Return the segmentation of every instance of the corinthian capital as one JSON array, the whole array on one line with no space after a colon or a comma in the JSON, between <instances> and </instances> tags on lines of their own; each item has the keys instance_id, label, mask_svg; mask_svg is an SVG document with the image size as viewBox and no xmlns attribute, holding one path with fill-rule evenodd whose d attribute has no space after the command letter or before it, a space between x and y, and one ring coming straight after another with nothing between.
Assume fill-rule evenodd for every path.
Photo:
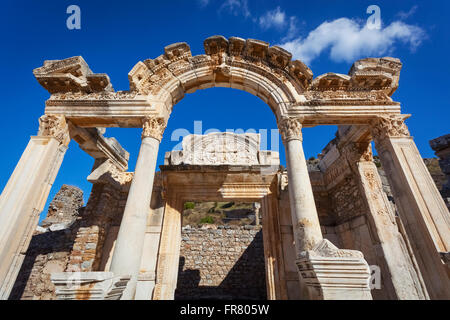
<instances>
[{"instance_id":1,"label":"corinthian capital","mask_svg":"<svg viewBox=\"0 0 450 320\"><path fill-rule=\"evenodd\" d=\"M369 140L364 142L351 142L347 144L343 147L339 149L340 153L352 164L359 162L368 161L373 161L372 147Z\"/></svg>"},{"instance_id":2,"label":"corinthian capital","mask_svg":"<svg viewBox=\"0 0 450 320\"><path fill-rule=\"evenodd\" d=\"M390 137L409 137L410 135L409 131L404 121L409 115L392 115L390 116L382 116L375 119L371 121L371 133L374 140L382 141L384 139Z\"/></svg>"},{"instance_id":3,"label":"corinthian capital","mask_svg":"<svg viewBox=\"0 0 450 320\"><path fill-rule=\"evenodd\" d=\"M166 121L163 119L165 118L153 117L148 116L144 118L143 123L142 139L147 137L151 137L161 141L164 131L166 127Z\"/></svg>"},{"instance_id":4,"label":"corinthian capital","mask_svg":"<svg viewBox=\"0 0 450 320\"><path fill-rule=\"evenodd\" d=\"M39 118L39 127L38 136L52 137L59 141L60 143L64 144L68 144L69 140L69 133L68 126L66 120L64 116L52 115L44 115Z\"/></svg>"},{"instance_id":5,"label":"corinthian capital","mask_svg":"<svg viewBox=\"0 0 450 320\"><path fill-rule=\"evenodd\" d=\"M278 123L278 127L282 137L283 142L288 142L288 141L297 139L298 140L302 140L302 124L299 119L293 118L282 118Z\"/></svg>"}]
</instances>

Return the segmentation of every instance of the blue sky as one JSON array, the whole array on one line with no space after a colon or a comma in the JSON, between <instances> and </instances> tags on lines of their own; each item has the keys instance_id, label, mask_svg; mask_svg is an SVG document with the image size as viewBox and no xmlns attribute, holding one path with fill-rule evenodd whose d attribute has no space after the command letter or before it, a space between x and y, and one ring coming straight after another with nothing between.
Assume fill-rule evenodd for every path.
<instances>
[{"instance_id":1,"label":"blue sky","mask_svg":"<svg viewBox=\"0 0 450 320\"><path fill-rule=\"evenodd\" d=\"M400 80L400 87L392 98L402 103L403 113L413 114L407 123L423 157L435 156L427 141L449 132L449 100L448 77L450 65L447 55L450 49L448 13L450 8L449 1L268 1L236 0L152 1L2 1L0 25L2 44L0 61L3 73L0 86L3 109L0 125L3 155L0 159L0 187L5 186L31 135L35 135L38 128L38 117L44 113L44 102L50 96L34 79L32 71L46 60L82 55L94 72L108 74L116 91L129 89L127 74L138 61L159 56L167 44L183 41L189 44L194 55L203 53L203 40L212 35L236 36L259 39L288 48L294 56L306 62L316 76L328 72L347 73L354 60L369 56L392 56L400 58L404 64ZM191 133L194 129L194 121L202 121L203 130L214 128L221 130L232 129L276 129L275 119L268 106L250 94L232 89L213 88L189 94L175 107L160 148L158 165L163 164L164 152L171 150L179 141L170 141L171 133L178 128L185 128ZM94 161L72 141L49 198L49 202L64 183L79 186L84 192L86 201L92 186L86 181ZM334 135L337 127L318 127L304 129L304 144L306 157L316 156ZM129 167L133 171L140 143L140 129L107 129L106 136L114 136L131 153ZM376 31L368 32L365 25L369 15L365 12L369 5L379 5L382 24ZM81 30L70 30L66 27L67 7L73 4L81 8ZM284 151L279 141L281 161L285 162Z\"/></svg>"}]
</instances>

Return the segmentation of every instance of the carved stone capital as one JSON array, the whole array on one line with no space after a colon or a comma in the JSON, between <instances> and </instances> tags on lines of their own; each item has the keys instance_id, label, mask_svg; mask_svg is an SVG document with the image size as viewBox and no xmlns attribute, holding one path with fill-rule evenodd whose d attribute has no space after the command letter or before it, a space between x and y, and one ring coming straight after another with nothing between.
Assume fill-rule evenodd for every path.
<instances>
[{"instance_id":1,"label":"carved stone capital","mask_svg":"<svg viewBox=\"0 0 450 320\"><path fill-rule=\"evenodd\" d=\"M386 138L399 137L409 137L410 135L409 131L404 121L408 116L406 115L393 115L389 116L381 116L371 121L371 133L374 140L380 142Z\"/></svg>"},{"instance_id":2,"label":"carved stone capital","mask_svg":"<svg viewBox=\"0 0 450 320\"><path fill-rule=\"evenodd\" d=\"M350 142L343 147L339 150L342 156L344 156L352 165L358 162L367 161L373 161L373 157L372 148L370 142Z\"/></svg>"},{"instance_id":3,"label":"carved stone capital","mask_svg":"<svg viewBox=\"0 0 450 320\"><path fill-rule=\"evenodd\" d=\"M67 145L69 141L69 134L68 125L64 116L50 115L44 115L39 118L39 127L38 136L48 136L53 137L61 143Z\"/></svg>"},{"instance_id":4,"label":"carved stone capital","mask_svg":"<svg viewBox=\"0 0 450 320\"><path fill-rule=\"evenodd\" d=\"M149 116L144 118L143 123L142 139L147 137L151 137L161 141L164 131L166 127L166 122L163 118L153 117L149 117Z\"/></svg>"},{"instance_id":5,"label":"carved stone capital","mask_svg":"<svg viewBox=\"0 0 450 320\"><path fill-rule=\"evenodd\" d=\"M282 119L278 121L278 126L283 142L287 142L291 140L298 140L302 141L303 140L302 135L302 124L300 120L301 119L293 118L282 118Z\"/></svg>"}]
</instances>

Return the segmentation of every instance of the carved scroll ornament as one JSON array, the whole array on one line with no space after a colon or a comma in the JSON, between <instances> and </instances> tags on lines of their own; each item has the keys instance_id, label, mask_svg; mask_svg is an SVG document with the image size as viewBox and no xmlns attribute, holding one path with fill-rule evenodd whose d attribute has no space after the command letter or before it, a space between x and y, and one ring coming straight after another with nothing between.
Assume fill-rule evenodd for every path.
<instances>
[{"instance_id":1,"label":"carved scroll ornament","mask_svg":"<svg viewBox=\"0 0 450 320\"><path fill-rule=\"evenodd\" d=\"M282 118L278 123L279 130L282 137L283 142L288 142L288 141L297 139L302 141L302 134L301 130L302 128L302 124L299 119L293 118Z\"/></svg>"},{"instance_id":2,"label":"carved scroll ornament","mask_svg":"<svg viewBox=\"0 0 450 320\"><path fill-rule=\"evenodd\" d=\"M409 137L410 135L409 131L404 121L407 116L403 115L392 115L390 116L383 116L379 117L371 122L371 132L373 137L375 141L381 141L389 137Z\"/></svg>"}]
</instances>

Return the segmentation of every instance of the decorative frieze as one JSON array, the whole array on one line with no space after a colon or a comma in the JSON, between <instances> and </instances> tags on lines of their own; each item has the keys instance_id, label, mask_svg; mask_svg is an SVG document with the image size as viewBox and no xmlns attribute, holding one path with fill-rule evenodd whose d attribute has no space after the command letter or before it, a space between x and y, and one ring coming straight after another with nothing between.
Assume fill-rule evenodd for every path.
<instances>
[{"instance_id":1,"label":"decorative frieze","mask_svg":"<svg viewBox=\"0 0 450 320\"><path fill-rule=\"evenodd\" d=\"M166 155L166 164L177 165L183 164L196 165L246 165L279 165L279 156L277 152L265 151L260 151L260 135L250 133L242 134L237 134L225 132L223 133L211 133L207 135L189 135L183 138L182 144L183 150L179 151L172 151Z\"/></svg>"},{"instance_id":2,"label":"decorative frieze","mask_svg":"<svg viewBox=\"0 0 450 320\"><path fill-rule=\"evenodd\" d=\"M166 122L164 118L154 117L145 117L143 121L143 125L142 138L143 139L147 137L151 137L161 141L164 131L166 127Z\"/></svg>"},{"instance_id":3,"label":"decorative frieze","mask_svg":"<svg viewBox=\"0 0 450 320\"><path fill-rule=\"evenodd\" d=\"M399 103L394 101L383 91L370 91L354 90L350 88L344 89L341 84L336 84L335 87L330 86L326 87L322 84L323 80L322 80L316 90L308 90L303 93L305 100L296 102L294 106L324 106L347 105L366 105L370 106L375 105L399 105Z\"/></svg>"}]
</instances>

